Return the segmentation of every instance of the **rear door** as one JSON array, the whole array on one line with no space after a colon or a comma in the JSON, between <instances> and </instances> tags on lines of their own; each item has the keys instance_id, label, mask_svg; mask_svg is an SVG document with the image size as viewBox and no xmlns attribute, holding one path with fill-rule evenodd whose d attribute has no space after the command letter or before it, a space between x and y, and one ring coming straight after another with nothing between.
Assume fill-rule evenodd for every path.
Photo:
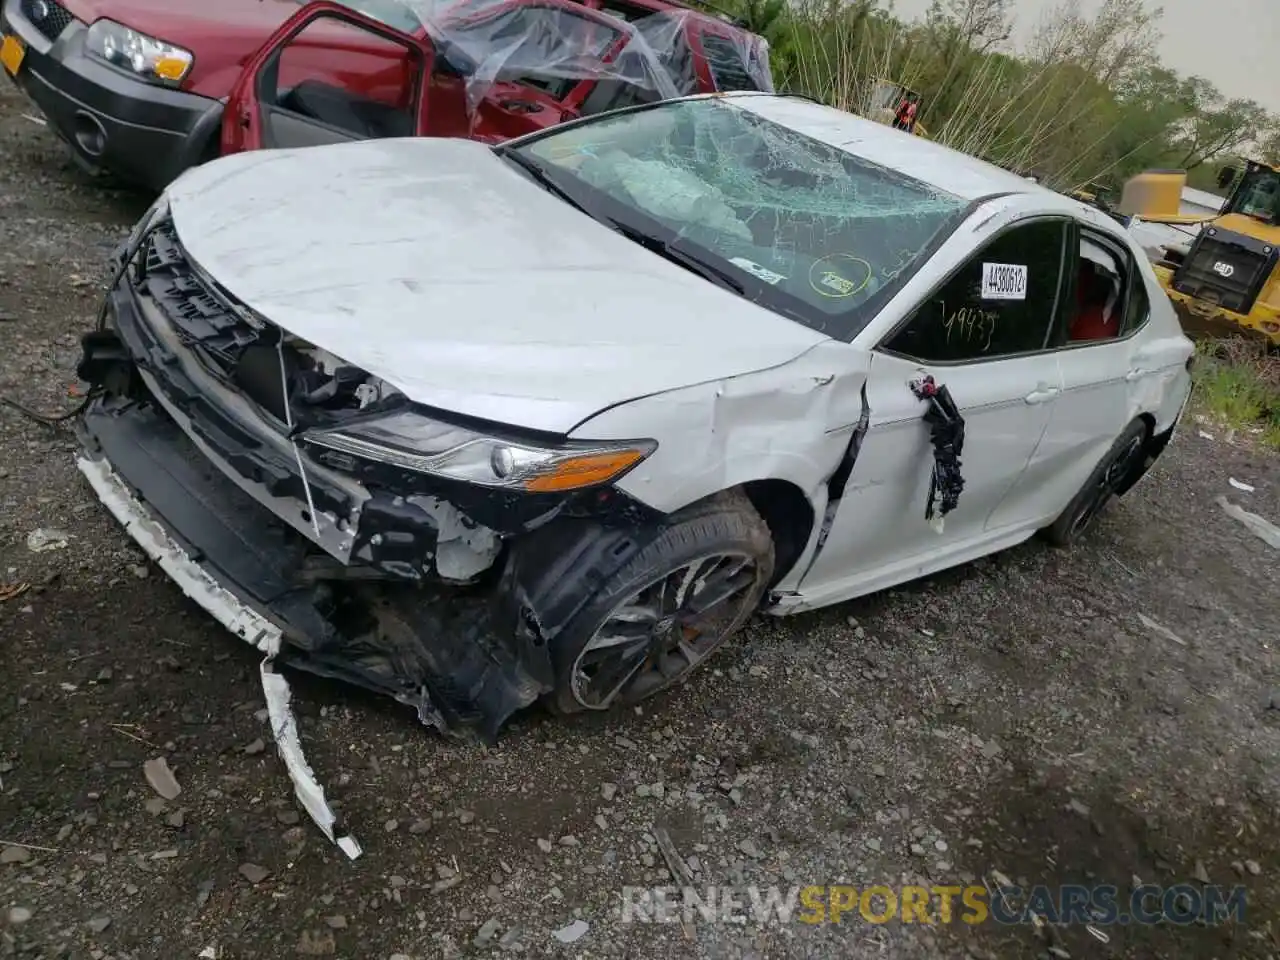
<instances>
[{"instance_id":1,"label":"rear door","mask_svg":"<svg viewBox=\"0 0 1280 960\"><path fill-rule=\"evenodd\" d=\"M415 36L329 0L318 0L301 8L251 57L232 90L223 116L222 145L223 154L253 149L301 147L383 137L423 135L427 129L426 79L433 69L434 49L425 36Z\"/></svg>"},{"instance_id":2,"label":"rear door","mask_svg":"<svg viewBox=\"0 0 1280 960\"><path fill-rule=\"evenodd\" d=\"M1073 287L1055 333L1055 347L1064 382L1062 398L1055 406L1046 434L1029 470L1035 485L1041 490L1046 513L1059 513L1076 493L1124 429L1142 410L1160 409L1164 380L1176 376L1183 368L1160 359L1161 343L1149 344L1139 334L1150 317L1150 298L1140 269L1126 246L1099 233L1077 227L1070 242L1068 277ZM1085 323L1090 313L1104 322Z\"/></svg>"}]
</instances>

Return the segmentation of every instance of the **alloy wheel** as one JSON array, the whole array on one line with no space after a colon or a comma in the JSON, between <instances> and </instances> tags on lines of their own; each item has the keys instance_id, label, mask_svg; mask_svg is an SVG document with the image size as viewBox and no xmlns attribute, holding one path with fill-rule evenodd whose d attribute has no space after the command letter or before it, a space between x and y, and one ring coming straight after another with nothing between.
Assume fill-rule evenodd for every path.
<instances>
[{"instance_id":1,"label":"alloy wheel","mask_svg":"<svg viewBox=\"0 0 1280 960\"><path fill-rule=\"evenodd\" d=\"M1083 502L1071 526L1071 534L1073 538L1088 529L1112 498L1131 468L1135 458L1140 454L1144 438L1136 435L1123 449L1116 454L1100 475L1089 494Z\"/></svg>"},{"instance_id":2,"label":"alloy wheel","mask_svg":"<svg viewBox=\"0 0 1280 960\"><path fill-rule=\"evenodd\" d=\"M571 688L574 699L585 709L606 710L617 701L634 702L682 679L701 663L749 613L761 572L754 558L744 553L726 552L708 555L684 565L641 588L612 610L579 653L572 667Z\"/></svg>"}]
</instances>

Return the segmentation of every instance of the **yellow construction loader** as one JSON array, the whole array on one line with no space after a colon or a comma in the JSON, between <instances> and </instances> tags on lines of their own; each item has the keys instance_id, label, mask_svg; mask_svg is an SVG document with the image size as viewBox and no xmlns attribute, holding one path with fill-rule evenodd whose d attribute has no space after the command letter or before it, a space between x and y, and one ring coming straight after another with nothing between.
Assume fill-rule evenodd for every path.
<instances>
[{"instance_id":1,"label":"yellow construction loader","mask_svg":"<svg viewBox=\"0 0 1280 960\"><path fill-rule=\"evenodd\" d=\"M1162 247L1155 263L1156 276L1174 304L1188 333L1215 335L1243 334L1267 339L1273 347L1280 348L1280 167L1250 160L1242 171L1226 166L1219 173L1218 186L1230 195L1217 216L1181 214L1186 175L1181 171L1148 171L1126 182L1118 212L1149 222L1199 228L1189 243Z\"/></svg>"}]
</instances>

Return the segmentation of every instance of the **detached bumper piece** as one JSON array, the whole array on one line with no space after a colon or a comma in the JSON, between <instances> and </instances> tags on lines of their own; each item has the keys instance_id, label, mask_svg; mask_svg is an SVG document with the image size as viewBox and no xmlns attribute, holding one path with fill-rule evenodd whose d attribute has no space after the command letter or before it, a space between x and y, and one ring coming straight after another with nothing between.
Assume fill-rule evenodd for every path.
<instances>
[{"instance_id":1,"label":"detached bumper piece","mask_svg":"<svg viewBox=\"0 0 1280 960\"><path fill-rule=\"evenodd\" d=\"M363 853L357 840L339 829L337 817L325 798L324 792L306 760L297 731L296 722L289 707L290 691L287 681L273 670L273 662L281 649L282 632L278 626L252 609L220 584L155 520L104 458L83 455L77 465L104 504L154 562L160 566L183 591L231 631L266 654L261 666L262 681L275 742L295 787L295 796L317 825L352 860Z\"/></svg>"},{"instance_id":2,"label":"detached bumper piece","mask_svg":"<svg viewBox=\"0 0 1280 960\"><path fill-rule=\"evenodd\" d=\"M153 404L115 398L93 403L83 417L81 466L102 498L146 550L143 536L165 535L179 554L161 565L193 599L238 636L269 654L272 644L281 661L309 672L350 682L413 706L424 722L452 735L470 735L491 743L505 720L549 689L543 671L526 669L495 637L493 596L490 591L437 589L411 584L316 579L312 561L322 561L322 577L331 571L316 547L240 490L207 460L176 424ZM146 524L125 519L113 501L130 503L129 516L146 518ZM103 494L109 476L111 500Z\"/></svg>"},{"instance_id":3,"label":"detached bumper piece","mask_svg":"<svg viewBox=\"0 0 1280 960\"><path fill-rule=\"evenodd\" d=\"M311 582L306 573L315 548L227 480L201 454L179 427L153 404L114 398L93 402L81 422L82 453L77 464L101 500L131 536L182 590L228 630L263 653L262 679L276 743L292 779L298 800L328 837L353 858L360 854L359 844L343 832L303 754L289 700L288 682L273 668L278 663L353 683L413 706L422 721L452 735L468 735L491 742L509 715L531 703L548 688L492 641L490 597L447 603L411 586L359 583L349 596L337 597L329 584Z\"/></svg>"}]
</instances>

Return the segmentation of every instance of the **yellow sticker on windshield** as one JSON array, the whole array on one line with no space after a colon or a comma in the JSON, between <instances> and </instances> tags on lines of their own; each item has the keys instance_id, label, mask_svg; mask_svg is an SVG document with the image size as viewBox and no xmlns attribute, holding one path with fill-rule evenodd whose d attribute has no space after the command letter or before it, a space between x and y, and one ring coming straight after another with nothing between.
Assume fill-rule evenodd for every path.
<instances>
[{"instance_id":1,"label":"yellow sticker on windshield","mask_svg":"<svg viewBox=\"0 0 1280 960\"><path fill-rule=\"evenodd\" d=\"M815 292L825 297L838 299L852 297L866 288L871 278L872 270L868 262L860 258L847 254L831 254L818 259L811 265L809 273L809 282Z\"/></svg>"}]
</instances>

